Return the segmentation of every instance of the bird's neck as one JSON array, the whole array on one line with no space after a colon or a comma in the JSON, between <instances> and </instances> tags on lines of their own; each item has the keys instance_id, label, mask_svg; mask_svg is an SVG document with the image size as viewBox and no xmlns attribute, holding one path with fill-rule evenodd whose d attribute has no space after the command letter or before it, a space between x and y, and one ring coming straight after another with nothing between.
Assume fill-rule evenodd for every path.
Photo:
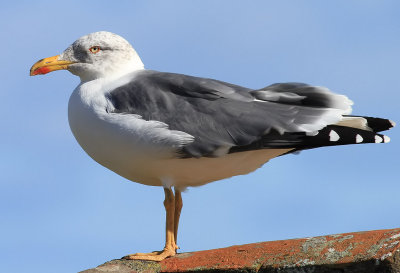
<instances>
[{"instance_id":1,"label":"bird's neck","mask_svg":"<svg viewBox=\"0 0 400 273\"><path fill-rule=\"evenodd\" d=\"M84 81L83 79L78 87L78 91L82 97L89 99L95 97L103 97L107 93L119 87L129 83L132 79L136 77L137 74L144 70L144 68L139 69L125 70L123 72L119 73L110 74L104 77L101 77Z\"/></svg>"}]
</instances>

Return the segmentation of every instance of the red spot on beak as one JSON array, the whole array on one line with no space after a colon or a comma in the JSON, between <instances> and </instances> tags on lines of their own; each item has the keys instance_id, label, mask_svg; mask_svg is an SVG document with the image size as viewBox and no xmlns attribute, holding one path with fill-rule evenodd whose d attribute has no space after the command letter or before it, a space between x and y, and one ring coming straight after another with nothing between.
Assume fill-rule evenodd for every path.
<instances>
[{"instance_id":1,"label":"red spot on beak","mask_svg":"<svg viewBox=\"0 0 400 273\"><path fill-rule=\"evenodd\" d=\"M33 71L33 75L47 74L47 73L51 72L51 69L47 67L41 67Z\"/></svg>"}]
</instances>

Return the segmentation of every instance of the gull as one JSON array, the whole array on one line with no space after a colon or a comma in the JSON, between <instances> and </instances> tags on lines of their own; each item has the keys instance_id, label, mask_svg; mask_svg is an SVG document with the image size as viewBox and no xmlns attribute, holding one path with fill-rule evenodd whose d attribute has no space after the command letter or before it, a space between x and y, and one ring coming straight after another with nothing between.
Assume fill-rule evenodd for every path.
<instances>
[{"instance_id":1,"label":"gull","mask_svg":"<svg viewBox=\"0 0 400 273\"><path fill-rule=\"evenodd\" d=\"M273 158L287 154L318 147L351 144L389 142L389 137L377 133L394 127L394 122L386 119L351 115L353 102L345 96L333 93L328 88L300 83L277 83L258 89L252 89L217 80L145 69L140 58L129 42L120 36L106 31L101 31L82 36L59 55L43 59L35 63L30 70L30 76L44 74L58 70L67 70L80 77L81 82L72 93L68 106L69 125L74 136L85 152L98 163L131 181L146 185L163 187L165 195L164 205L166 212L166 237L164 250L148 253L138 253L125 256L124 259L137 259L158 261L176 255L178 227L182 204L181 193L185 188L199 186L219 180L252 172Z\"/></svg>"}]
</instances>

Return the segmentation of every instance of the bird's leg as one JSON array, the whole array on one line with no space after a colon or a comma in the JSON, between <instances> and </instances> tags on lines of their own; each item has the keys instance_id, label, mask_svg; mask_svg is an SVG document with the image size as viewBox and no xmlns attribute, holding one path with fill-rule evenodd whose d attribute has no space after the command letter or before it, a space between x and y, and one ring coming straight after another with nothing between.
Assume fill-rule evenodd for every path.
<instances>
[{"instance_id":1,"label":"bird's leg","mask_svg":"<svg viewBox=\"0 0 400 273\"><path fill-rule=\"evenodd\" d=\"M138 253L125 256L123 259L139 260L143 260L160 261L168 257L175 255L177 247L175 241L175 213L176 215L175 208L175 200L173 192L170 188L164 188L165 197L164 204L166 212L166 239L165 246L163 250L150 253Z\"/></svg>"},{"instance_id":2,"label":"bird's leg","mask_svg":"<svg viewBox=\"0 0 400 273\"><path fill-rule=\"evenodd\" d=\"M175 188L175 204L174 223L174 235L175 243L178 250L179 248L177 245L177 238L179 222L181 212L183 204L181 195L181 191Z\"/></svg>"},{"instance_id":3,"label":"bird's leg","mask_svg":"<svg viewBox=\"0 0 400 273\"><path fill-rule=\"evenodd\" d=\"M174 233L175 227L175 200L174 195L171 189L169 188L164 188L165 194L165 199L164 204L166 211L166 241L165 245L164 250L169 250L173 251L173 255L175 255L177 247L175 241L175 237Z\"/></svg>"}]
</instances>

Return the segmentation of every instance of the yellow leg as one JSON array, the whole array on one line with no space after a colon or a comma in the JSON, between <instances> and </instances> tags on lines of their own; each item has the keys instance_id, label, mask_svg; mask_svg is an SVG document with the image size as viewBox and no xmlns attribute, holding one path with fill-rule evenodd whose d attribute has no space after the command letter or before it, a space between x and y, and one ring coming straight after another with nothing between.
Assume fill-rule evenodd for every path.
<instances>
[{"instance_id":1,"label":"yellow leg","mask_svg":"<svg viewBox=\"0 0 400 273\"><path fill-rule=\"evenodd\" d=\"M156 251L151 253L138 253L125 256L123 259L142 260L160 261L168 257L175 256L177 247L175 240L175 232L177 232L177 227L175 227L175 217L176 213L175 208L175 198L173 193L170 188L164 188L165 197L164 204L166 212L166 240L164 249L160 251ZM180 197L180 191L179 194Z\"/></svg>"},{"instance_id":2,"label":"yellow leg","mask_svg":"<svg viewBox=\"0 0 400 273\"><path fill-rule=\"evenodd\" d=\"M181 193L179 190L175 189L175 204L174 223L174 232L175 244L178 244L177 243L177 238L179 222L181 212L183 205L181 194ZM179 249L180 248L176 245L177 249Z\"/></svg>"},{"instance_id":3,"label":"yellow leg","mask_svg":"<svg viewBox=\"0 0 400 273\"><path fill-rule=\"evenodd\" d=\"M168 189L164 188L165 194L166 199L165 197L164 205L166 209L166 241L164 249L172 250L175 255L177 247L176 249L174 231L175 219L175 200L174 195L171 189Z\"/></svg>"}]
</instances>

